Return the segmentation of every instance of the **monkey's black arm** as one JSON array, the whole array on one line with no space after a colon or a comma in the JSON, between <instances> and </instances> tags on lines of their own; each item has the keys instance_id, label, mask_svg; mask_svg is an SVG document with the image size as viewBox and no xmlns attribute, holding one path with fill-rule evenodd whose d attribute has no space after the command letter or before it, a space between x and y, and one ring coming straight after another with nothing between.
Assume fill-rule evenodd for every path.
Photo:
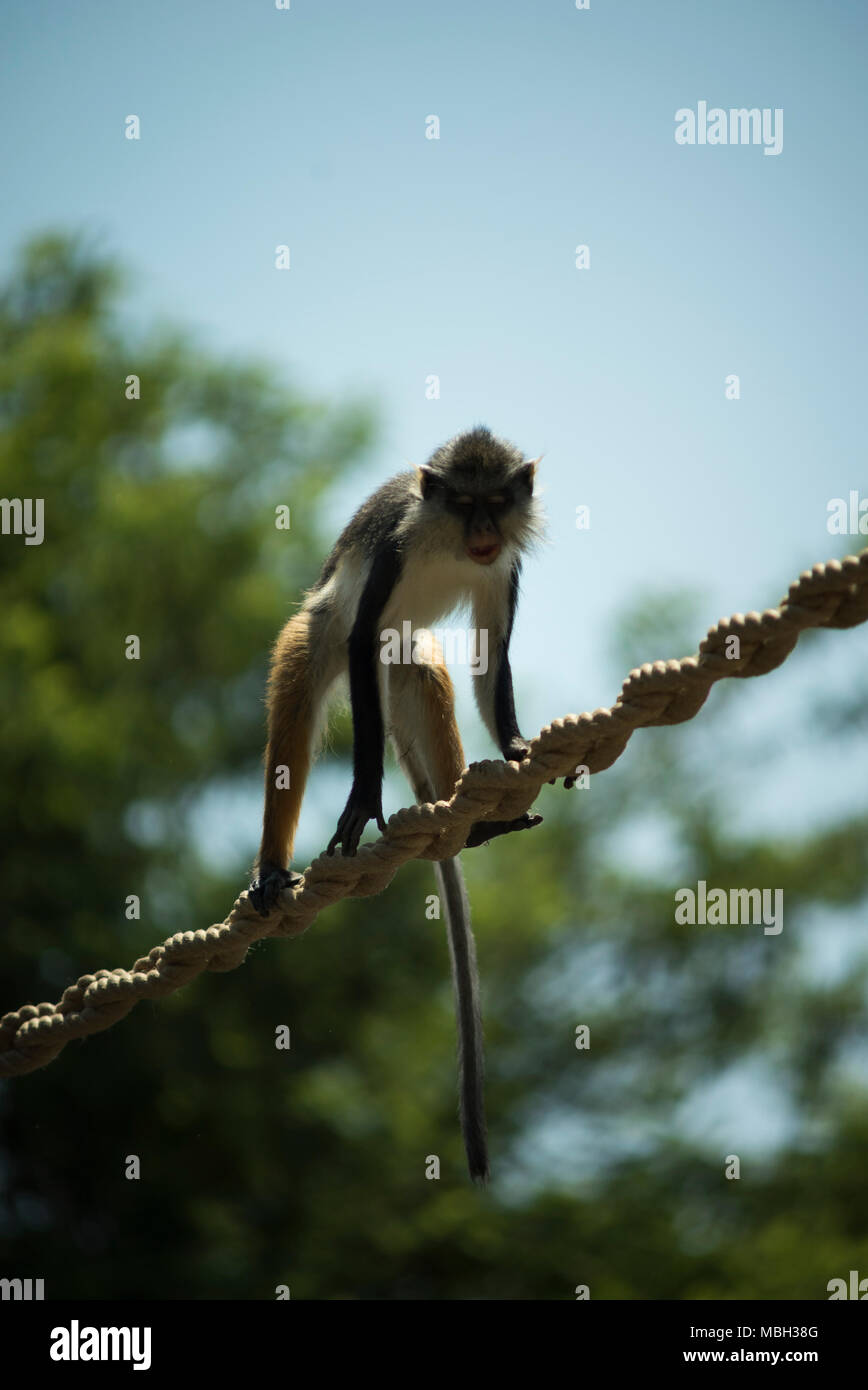
<instances>
[{"instance_id":1,"label":"monkey's black arm","mask_svg":"<svg viewBox=\"0 0 868 1390\"><path fill-rule=\"evenodd\" d=\"M364 588L348 643L350 693L353 724L353 783L349 797L327 851L331 855L340 843L344 855L354 855L365 827L372 817L382 831L386 829L382 811L382 791L385 733L381 704L377 659L377 640L381 615L400 575L401 559L397 546L390 540L377 552Z\"/></svg>"},{"instance_id":2,"label":"monkey's black arm","mask_svg":"<svg viewBox=\"0 0 868 1390\"><path fill-rule=\"evenodd\" d=\"M526 755L528 746L519 730L515 709L512 676L508 654L518 597L520 566L517 561L513 566L510 574L507 615L506 621L498 652L498 664L494 692L494 715L500 748L505 759L519 761Z\"/></svg>"},{"instance_id":3,"label":"monkey's black arm","mask_svg":"<svg viewBox=\"0 0 868 1390\"><path fill-rule=\"evenodd\" d=\"M520 570L520 565L517 561L511 570L509 592L507 621L500 647L494 694L494 713L499 742L504 758L508 761L521 761L527 754L529 745L519 731L515 709L511 670L508 654L518 597ZM575 776L564 777L564 786L569 790L575 783Z\"/></svg>"},{"instance_id":4,"label":"monkey's black arm","mask_svg":"<svg viewBox=\"0 0 868 1390\"><path fill-rule=\"evenodd\" d=\"M528 745L519 730L515 710L511 670L508 654L518 596L520 566L517 561L511 570L505 616L496 653L496 667L493 690L493 712L497 741L505 758L509 761L521 761L528 753ZM542 822L542 816L528 812L510 821L482 820L472 826L465 845L467 849L483 844L500 835L533 827Z\"/></svg>"}]
</instances>

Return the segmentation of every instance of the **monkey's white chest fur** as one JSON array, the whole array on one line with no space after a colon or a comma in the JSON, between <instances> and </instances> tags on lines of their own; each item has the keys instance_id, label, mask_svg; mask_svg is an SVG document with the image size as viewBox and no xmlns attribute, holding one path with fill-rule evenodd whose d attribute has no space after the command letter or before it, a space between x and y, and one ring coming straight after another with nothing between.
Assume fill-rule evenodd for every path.
<instances>
[{"instance_id":1,"label":"monkey's white chest fur","mask_svg":"<svg viewBox=\"0 0 868 1390\"><path fill-rule=\"evenodd\" d=\"M488 608L492 599L501 596L509 581L509 562L503 553L491 566L481 566L464 557L458 558L440 553L424 554L409 557L400 576L384 607L380 619L380 628L400 628L403 623L409 621L413 629L427 628L457 610L473 607L477 611ZM334 580L338 606L348 636L354 621L370 567L348 559L340 565Z\"/></svg>"},{"instance_id":2,"label":"monkey's white chest fur","mask_svg":"<svg viewBox=\"0 0 868 1390\"><path fill-rule=\"evenodd\" d=\"M410 558L383 611L381 625L385 627L398 627L408 620L413 629L427 628L455 611L477 603L479 598L490 591L493 585L498 586L498 576L491 572L500 567L497 562L486 569L465 558L458 560L441 555L427 556L423 555Z\"/></svg>"}]
</instances>

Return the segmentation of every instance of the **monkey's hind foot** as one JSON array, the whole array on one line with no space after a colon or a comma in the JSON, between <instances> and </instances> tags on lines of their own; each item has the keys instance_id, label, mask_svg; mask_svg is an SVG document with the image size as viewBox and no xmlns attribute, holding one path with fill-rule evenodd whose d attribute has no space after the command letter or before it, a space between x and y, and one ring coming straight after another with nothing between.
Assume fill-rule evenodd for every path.
<instances>
[{"instance_id":1,"label":"monkey's hind foot","mask_svg":"<svg viewBox=\"0 0 868 1390\"><path fill-rule=\"evenodd\" d=\"M367 794L359 790L354 782L346 805L341 815L335 832L330 841L326 851L327 855L333 855L338 844L342 844L342 856L355 856L361 836L370 820L374 819L381 832L386 832L386 823L383 815L380 794L376 791L372 794Z\"/></svg>"},{"instance_id":2,"label":"monkey's hind foot","mask_svg":"<svg viewBox=\"0 0 868 1390\"><path fill-rule=\"evenodd\" d=\"M293 871L274 867L270 867L251 882L248 897L255 910L264 917L268 916L277 904L281 893L284 889L294 887L301 881L303 876Z\"/></svg>"},{"instance_id":3,"label":"monkey's hind foot","mask_svg":"<svg viewBox=\"0 0 868 1390\"><path fill-rule=\"evenodd\" d=\"M532 828L542 822L544 817L527 812L518 818L508 821L478 821L472 826L464 848L476 847L498 836L513 832Z\"/></svg>"}]
</instances>

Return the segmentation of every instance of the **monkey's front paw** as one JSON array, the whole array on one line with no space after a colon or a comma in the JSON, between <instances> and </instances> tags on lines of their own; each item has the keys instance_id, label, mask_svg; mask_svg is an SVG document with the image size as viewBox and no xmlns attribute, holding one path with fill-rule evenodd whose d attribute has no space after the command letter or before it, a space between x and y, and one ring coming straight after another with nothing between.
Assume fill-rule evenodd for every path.
<instances>
[{"instance_id":1,"label":"monkey's front paw","mask_svg":"<svg viewBox=\"0 0 868 1390\"><path fill-rule=\"evenodd\" d=\"M477 822L472 826L464 848L471 848L487 842L491 839L505 834L532 828L542 822L542 816L526 812L521 816L509 821L483 821Z\"/></svg>"},{"instance_id":2,"label":"monkey's front paw","mask_svg":"<svg viewBox=\"0 0 868 1390\"><path fill-rule=\"evenodd\" d=\"M257 912L264 917L268 916L278 903L281 892L288 887L293 887L302 880L302 875L288 870L274 867L263 872L251 882L248 894L249 900Z\"/></svg>"},{"instance_id":3,"label":"monkey's front paw","mask_svg":"<svg viewBox=\"0 0 868 1390\"><path fill-rule=\"evenodd\" d=\"M506 761L522 762L528 756L529 750L529 745L524 739L516 738L503 750L503 755Z\"/></svg>"},{"instance_id":4,"label":"monkey's front paw","mask_svg":"<svg viewBox=\"0 0 868 1390\"><path fill-rule=\"evenodd\" d=\"M333 855L338 844L342 844L342 855L347 856L355 856L362 833L370 820L375 820L379 829L384 832L386 828L380 798L365 797L353 790L338 823L336 831L328 845L327 854Z\"/></svg>"}]
</instances>

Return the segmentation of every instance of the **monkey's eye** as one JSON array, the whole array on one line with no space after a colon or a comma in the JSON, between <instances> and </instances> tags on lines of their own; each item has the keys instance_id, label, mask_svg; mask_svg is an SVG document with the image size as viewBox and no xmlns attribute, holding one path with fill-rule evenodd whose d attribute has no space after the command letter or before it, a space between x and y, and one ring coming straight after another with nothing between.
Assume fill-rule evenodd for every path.
<instances>
[{"instance_id":1,"label":"monkey's eye","mask_svg":"<svg viewBox=\"0 0 868 1390\"><path fill-rule=\"evenodd\" d=\"M503 505L506 500L505 496L501 494L488 496L488 502L493 505Z\"/></svg>"},{"instance_id":2,"label":"monkey's eye","mask_svg":"<svg viewBox=\"0 0 868 1390\"><path fill-rule=\"evenodd\" d=\"M474 500L471 496L464 494L455 497L455 504L464 507L473 506Z\"/></svg>"}]
</instances>

